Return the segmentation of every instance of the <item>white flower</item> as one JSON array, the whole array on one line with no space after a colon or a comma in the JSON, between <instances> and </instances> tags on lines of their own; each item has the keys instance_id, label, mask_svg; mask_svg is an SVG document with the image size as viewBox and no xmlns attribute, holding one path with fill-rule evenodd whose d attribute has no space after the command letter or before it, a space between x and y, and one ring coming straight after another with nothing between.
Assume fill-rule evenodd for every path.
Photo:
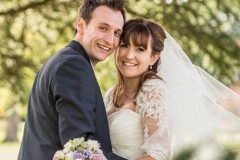
<instances>
[{"instance_id":1,"label":"white flower","mask_svg":"<svg viewBox=\"0 0 240 160\"><path fill-rule=\"evenodd\" d=\"M61 151L57 151L54 156L58 158L59 159L64 159L64 153Z\"/></svg>"},{"instance_id":2,"label":"white flower","mask_svg":"<svg viewBox=\"0 0 240 160\"><path fill-rule=\"evenodd\" d=\"M70 151L75 148L72 142L72 140L68 141L64 146L64 148L65 148L69 151Z\"/></svg>"},{"instance_id":3,"label":"white flower","mask_svg":"<svg viewBox=\"0 0 240 160\"><path fill-rule=\"evenodd\" d=\"M72 142L73 146L76 147L82 144L83 141L84 143L84 138L82 137L80 138L74 138Z\"/></svg>"},{"instance_id":4,"label":"white flower","mask_svg":"<svg viewBox=\"0 0 240 160\"><path fill-rule=\"evenodd\" d=\"M90 138L87 142L89 147L87 148L91 149L94 148L94 150L98 150L99 148L100 147L98 142L94 140L90 140Z\"/></svg>"},{"instance_id":5,"label":"white flower","mask_svg":"<svg viewBox=\"0 0 240 160\"><path fill-rule=\"evenodd\" d=\"M69 152L70 151L66 148L65 148L61 151L65 154Z\"/></svg>"},{"instance_id":6,"label":"white flower","mask_svg":"<svg viewBox=\"0 0 240 160\"><path fill-rule=\"evenodd\" d=\"M65 160L73 160L73 154L74 153L70 152L66 154L65 155Z\"/></svg>"}]
</instances>

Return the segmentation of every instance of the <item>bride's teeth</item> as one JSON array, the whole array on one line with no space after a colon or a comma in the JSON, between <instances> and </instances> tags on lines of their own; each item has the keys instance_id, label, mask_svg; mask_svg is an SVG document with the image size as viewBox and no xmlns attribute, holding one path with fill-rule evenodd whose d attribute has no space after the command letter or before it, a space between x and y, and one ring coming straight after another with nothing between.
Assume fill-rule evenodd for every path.
<instances>
[{"instance_id":1,"label":"bride's teeth","mask_svg":"<svg viewBox=\"0 0 240 160\"><path fill-rule=\"evenodd\" d=\"M125 62L124 64L128 66L135 66L135 64Z\"/></svg>"}]
</instances>

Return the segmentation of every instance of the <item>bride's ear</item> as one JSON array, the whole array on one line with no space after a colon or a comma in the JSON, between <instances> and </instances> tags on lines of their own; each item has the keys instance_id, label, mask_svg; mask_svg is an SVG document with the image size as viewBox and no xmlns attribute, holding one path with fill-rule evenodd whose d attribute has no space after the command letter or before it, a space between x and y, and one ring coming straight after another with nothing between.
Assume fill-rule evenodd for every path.
<instances>
[{"instance_id":1,"label":"bride's ear","mask_svg":"<svg viewBox=\"0 0 240 160\"><path fill-rule=\"evenodd\" d=\"M160 54L156 53L158 54L152 55L151 60L151 65L155 64L158 59L160 58Z\"/></svg>"}]
</instances>

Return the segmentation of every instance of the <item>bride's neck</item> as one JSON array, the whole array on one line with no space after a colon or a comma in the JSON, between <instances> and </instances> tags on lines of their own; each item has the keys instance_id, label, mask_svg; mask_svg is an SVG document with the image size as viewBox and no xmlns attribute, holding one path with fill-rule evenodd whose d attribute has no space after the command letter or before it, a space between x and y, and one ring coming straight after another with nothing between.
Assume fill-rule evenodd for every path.
<instances>
[{"instance_id":1,"label":"bride's neck","mask_svg":"<svg viewBox=\"0 0 240 160\"><path fill-rule=\"evenodd\" d=\"M125 79L124 82L124 90L127 92L136 92L140 81L139 79Z\"/></svg>"}]
</instances>

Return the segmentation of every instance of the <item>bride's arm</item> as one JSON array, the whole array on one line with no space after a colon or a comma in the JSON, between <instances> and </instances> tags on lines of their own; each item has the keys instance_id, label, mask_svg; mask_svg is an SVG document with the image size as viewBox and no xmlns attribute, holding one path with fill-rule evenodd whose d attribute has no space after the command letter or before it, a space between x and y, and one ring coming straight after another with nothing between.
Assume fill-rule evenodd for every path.
<instances>
[{"instance_id":1,"label":"bride's arm","mask_svg":"<svg viewBox=\"0 0 240 160\"><path fill-rule=\"evenodd\" d=\"M150 85L145 85L144 84L143 89L139 94L139 99L137 100L138 110L142 117L142 119L144 130L144 136L145 138L143 146L141 147L147 154L146 156L139 159L140 160L156 159L160 160L164 160L169 159L170 153L170 143L171 143L170 139L170 135L168 119L169 116L168 111L166 95L166 88L164 82L160 80L149 80L151 81L150 82L146 83Z\"/></svg>"},{"instance_id":2,"label":"bride's arm","mask_svg":"<svg viewBox=\"0 0 240 160\"><path fill-rule=\"evenodd\" d=\"M104 103L106 111L107 116L108 116L114 112L115 110L113 103L113 95L114 87L112 87L106 91L104 99Z\"/></svg>"}]
</instances>

